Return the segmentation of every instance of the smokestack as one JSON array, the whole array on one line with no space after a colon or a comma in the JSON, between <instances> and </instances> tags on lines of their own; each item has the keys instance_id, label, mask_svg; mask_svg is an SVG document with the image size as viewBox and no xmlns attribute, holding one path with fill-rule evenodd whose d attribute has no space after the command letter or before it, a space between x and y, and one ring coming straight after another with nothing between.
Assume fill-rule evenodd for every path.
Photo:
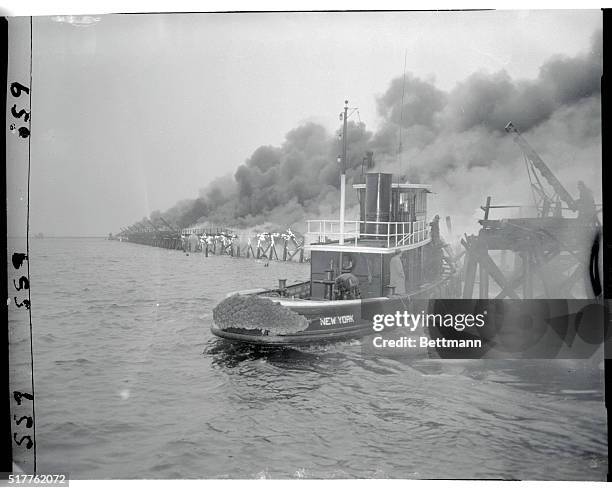
<instances>
[{"instance_id":1,"label":"smokestack","mask_svg":"<svg viewBox=\"0 0 612 493\"><path fill-rule=\"evenodd\" d=\"M390 222L392 174L386 173L367 173L366 178L365 209L365 218L361 219L366 221L366 234L373 235L380 237L387 235L388 225L384 224L375 224L378 222Z\"/></svg>"}]
</instances>

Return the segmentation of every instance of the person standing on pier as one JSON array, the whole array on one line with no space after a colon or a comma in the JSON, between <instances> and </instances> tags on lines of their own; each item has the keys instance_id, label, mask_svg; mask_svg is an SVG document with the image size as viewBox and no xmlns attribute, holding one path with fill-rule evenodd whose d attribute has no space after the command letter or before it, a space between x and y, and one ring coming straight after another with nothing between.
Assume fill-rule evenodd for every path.
<instances>
[{"instance_id":1,"label":"person standing on pier","mask_svg":"<svg viewBox=\"0 0 612 493\"><path fill-rule=\"evenodd\" d=\"M430 231L430 236L432 243L432 244L436 245L440 243L440 228L439 224L440 216L436 215L430 223L431 230Z\"/></svg>"}]
</instances>

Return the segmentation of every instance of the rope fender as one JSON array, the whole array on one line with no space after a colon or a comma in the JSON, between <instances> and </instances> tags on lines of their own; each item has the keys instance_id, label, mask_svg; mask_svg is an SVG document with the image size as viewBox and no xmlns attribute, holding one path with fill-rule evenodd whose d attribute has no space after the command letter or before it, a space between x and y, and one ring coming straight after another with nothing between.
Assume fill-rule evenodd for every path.
<instances>
[{"instance_id":1,"label":"rope fender","mask_svg":"<svg viewBox=\"0 0 612 493\"><path fill-rule=\"evenodd\" d=\"M248 330L258 330L269 335L287 335L297 333L306 329L309 324L308 319L302 315L269 299L251 295L241 295L237 294L223 300L213 309L213 320L218 327L223 330L233 328L238 328Z\"/></svg>"}]
</instances>

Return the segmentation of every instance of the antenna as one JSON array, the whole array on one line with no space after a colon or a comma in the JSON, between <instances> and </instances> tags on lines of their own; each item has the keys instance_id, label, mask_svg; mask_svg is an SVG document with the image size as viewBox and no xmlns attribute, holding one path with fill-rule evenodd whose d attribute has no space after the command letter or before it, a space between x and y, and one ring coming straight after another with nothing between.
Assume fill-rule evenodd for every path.
<instances>
[{"instance_id":1,"label":"antenna","mask_svg":"<svg viewBox=\"0 0 612 493\"><path fill-rule=\"evenodd\" d=\"M348 100L345 100L344 112L340 114L343 120L342 143L341 173L340 193L341 197L340 210L340 222L339 220L340 231L339 244L344 245L344 229L345 207L345 187L347 163L347 133L348 111L349 109L348 104Z\"/></svg>"},{"instance_id":2,"label":"antenna","mask_svg":"<svg viewBox=\"0 0 612 493\"><path fill-rule=\"evenodd\" d=\"M398 162L399 166L398 175L398 181L401 174L402 166L402 157L401 159L402 151L402 141L403 119L404 102L405 92L405 86L406 68L407 52L407 48L405 51L404 64L402 94L400 114L399 136L398 155Z\"/></svg>"}]
</instances>

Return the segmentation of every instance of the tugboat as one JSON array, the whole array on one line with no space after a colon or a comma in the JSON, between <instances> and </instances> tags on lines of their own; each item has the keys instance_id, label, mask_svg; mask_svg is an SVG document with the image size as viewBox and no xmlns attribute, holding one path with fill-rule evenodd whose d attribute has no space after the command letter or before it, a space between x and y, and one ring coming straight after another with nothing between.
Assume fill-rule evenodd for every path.
<instances>
[{"instance_id":1,"label":"tugboat","mask_svg":"<svg viewBox=\"0 0 612 493\"><path fill-rule=\"evenodd\" d=\"M340 218L335 220L308 220L306 238L312 241L305 248L310 250L310 279L289 286L280 278L278 288L266 290L248 290L231 293L214 308L212 333L228 340L263 346L293 346L322 344L360 338L372 332L372 320L375 314L394 313L398 310L412 310L414 300L459 297L461 286L457 269L452 259L452 251L440 237L438 215L431 222L427 222L427 196L432 188L426 184L394 183L392 175L387 173L365 173L365 182L352 185L359 195L360 220L345 220L345 174L343 169L340 186ZM348 105L344 107L344 135L345 137ZM346 142L344 138L342 163L346 163Z\"/></svg>"}]
</instances>

